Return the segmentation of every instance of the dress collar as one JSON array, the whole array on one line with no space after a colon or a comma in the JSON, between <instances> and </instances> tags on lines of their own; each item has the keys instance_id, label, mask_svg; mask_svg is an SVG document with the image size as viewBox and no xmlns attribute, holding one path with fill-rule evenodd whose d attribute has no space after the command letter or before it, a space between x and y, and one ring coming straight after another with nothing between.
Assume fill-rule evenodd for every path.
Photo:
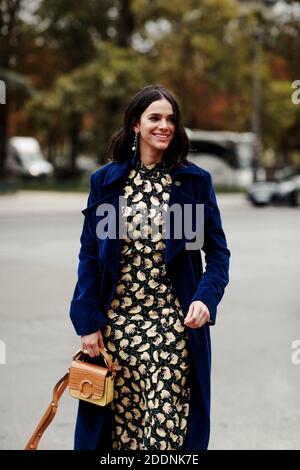
<instances>
[{"instance_id":1,"label":"dress collar","mask_svg":"<svg viewBox=\"0 0 300 470\"><path fill-rule=\"evenodd\" d=\"M111 162L111 166L108 170L103 182L103 186L107 186L113 183L120 178L127 177L131 169L136 168L136 165L132 166L129 160L126 160L122 162ZM185 175L185 174L189 175L202 176L202 172L200 168L196 165L188 161L188 165L183 165L172 170L170 174L172 178L176 177L179 175Z\"/></svg>"}]
</instances>

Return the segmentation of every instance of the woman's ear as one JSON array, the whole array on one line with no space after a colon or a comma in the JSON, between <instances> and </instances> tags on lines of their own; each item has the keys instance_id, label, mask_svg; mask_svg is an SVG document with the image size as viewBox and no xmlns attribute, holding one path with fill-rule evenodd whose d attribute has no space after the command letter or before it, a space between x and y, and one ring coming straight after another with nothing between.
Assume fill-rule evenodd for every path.
<instances>
[{"instance_id":1,"label":"woman's ear","mask_svg":"<svg viewBox=\"0 0 300 470\"><path fill-rule=\"evenodd\" d=\"M134 132L139 133L139 125L138 124L133 127Z\"/></svg>"}]
</instances>

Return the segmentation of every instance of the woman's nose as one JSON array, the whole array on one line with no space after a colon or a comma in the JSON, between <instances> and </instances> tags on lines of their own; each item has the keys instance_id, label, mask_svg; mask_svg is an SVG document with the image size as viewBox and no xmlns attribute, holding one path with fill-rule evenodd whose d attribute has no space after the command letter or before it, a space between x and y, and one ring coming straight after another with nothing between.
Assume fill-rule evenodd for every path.
<instances>
[{"instance_id":1,"label":"woman's nose","mask_svg":"<svg viewBox=\"0 0 300 470\"><path fill-rule=\"evenodd\" d=\"M159 127L161 129L166 129L167 127L167 122L166 120L162 120L161 122L160 120Z\"/></svg>"}]
</instances>

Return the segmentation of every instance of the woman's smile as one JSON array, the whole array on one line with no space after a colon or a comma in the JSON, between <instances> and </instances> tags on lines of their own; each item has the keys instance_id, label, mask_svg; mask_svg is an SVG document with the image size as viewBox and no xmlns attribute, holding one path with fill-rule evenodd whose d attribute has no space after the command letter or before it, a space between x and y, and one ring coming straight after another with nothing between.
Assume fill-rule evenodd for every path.
<instances>
[{"instance_id":1,"label":"woman's smile","mask_svg":"<svg viewBox=\"0 0 300 470\"><path fill-rule=\"evenodd\" d=\"M169 135L163 134L157 134L155 133L153 134L158 140L163 141L167 141L169 137Z\"/></svg>"}]
</instances>

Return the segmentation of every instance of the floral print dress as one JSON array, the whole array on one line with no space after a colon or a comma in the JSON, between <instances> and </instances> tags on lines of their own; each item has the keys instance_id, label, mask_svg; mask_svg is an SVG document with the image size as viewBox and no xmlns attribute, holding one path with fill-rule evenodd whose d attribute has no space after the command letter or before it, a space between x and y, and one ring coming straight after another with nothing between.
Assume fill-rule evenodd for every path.
<instances>
[{"instance_id":1,"label":"floral print dress","mask_svg":"<svg viewBox=\"0 0 300 470\"><path fill-rule=\"evenodd\" d=\"M146 450L150 449L173 450L182 448L186 434L190 395L189 378L189 348L186 328L183 323L184 315L165 270L164 257L163 216L157 209L168 210L169 191L172 180L164 162L148 165L139 161L129 174L123 192L126 202L123 214L126 219L126 227L133 235L122 239L122 246L120 264L120 275L113 300L107 313L108 321L104 331L104 342L116 365L117 373L115 384L114 400L110 405L113 412L112 449L119 450L133 449ZM147 210L148 216L153 221L146 224L140 223L140 215L132 210L133 206L138 210ZM159 229L154 234L151 225Z\"/></svg>"}]
</instances>

